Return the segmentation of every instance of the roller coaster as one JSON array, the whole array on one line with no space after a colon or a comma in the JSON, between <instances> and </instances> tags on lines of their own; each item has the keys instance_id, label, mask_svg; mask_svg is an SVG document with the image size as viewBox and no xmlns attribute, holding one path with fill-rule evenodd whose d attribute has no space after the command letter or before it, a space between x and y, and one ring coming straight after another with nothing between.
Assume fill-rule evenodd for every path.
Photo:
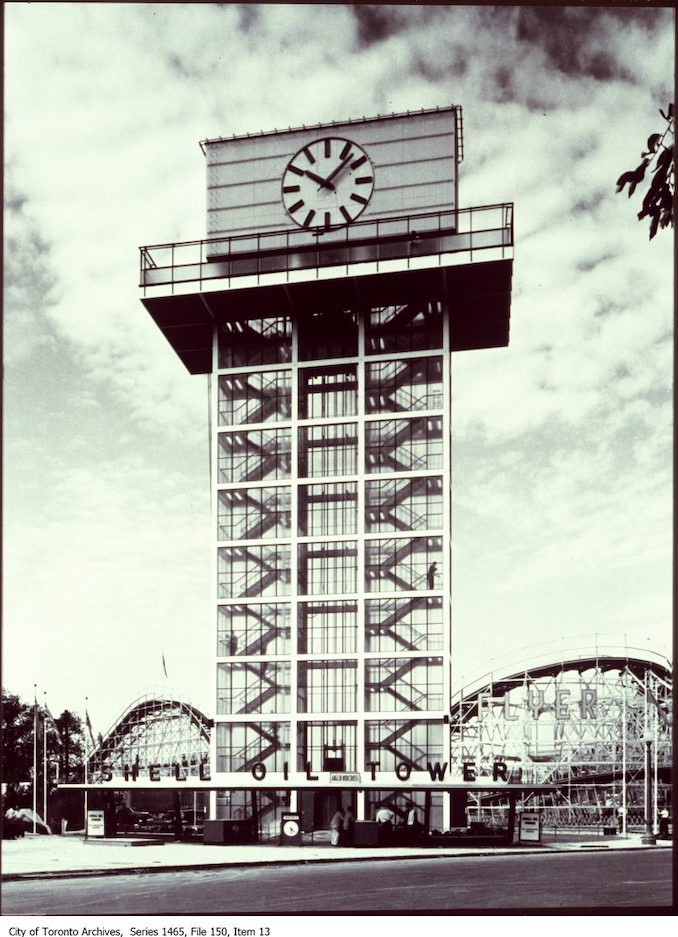
<instances>
[{"instance_id":1,"label":"roller coaster","mask_svg":"<svg viewBox=\"0 0 678 937\"><path fill-rule=\"evenodd\" d=\"M209 744L212 721L193 705L175 698L152 694L136 699L117 720L88 756L89 778L96 779L105 767L117 773L124 771L125 767L145 770L151 765L159 766L159 776L171 776L178 764L187 777L200 775L200 765L209 762Z\"/></svg>"},{"instance_id":2,"label":"roller coaster","mask_svg":"<svg viewBox=\"0 0 678 937\"><path fill-rule=\"evenodd\" d=\"M554 785L554 793L540 799L546 821L560 826L586 826L616 822L619 815L630 828L641 823L649 765L655 812L670 803L672 744L672 679L669 659L643 647L589 644L562 645L559 655L537 654L530 660L503 665L460 688L453 698L451 708L451 761L454 769L469 761L481 766L480 772L489 774L495 759L509 763L513 780ZM474 799L478 813L493 807L493 799L486 795Z\"/></svg>"}]
</instances>

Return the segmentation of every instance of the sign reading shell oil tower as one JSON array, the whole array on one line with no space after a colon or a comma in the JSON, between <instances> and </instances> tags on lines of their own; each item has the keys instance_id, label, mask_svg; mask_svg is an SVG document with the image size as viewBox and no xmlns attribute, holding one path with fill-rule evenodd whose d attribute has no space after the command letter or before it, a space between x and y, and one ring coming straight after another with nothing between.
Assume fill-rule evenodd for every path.
<instances>
[{"instance_id":1,"label":"sign reading shell oil tower","mask_svg":"<svg viewBox=\"0 0 678 937\"><path fill-rule=\"evenodd\" d=\"M450 775L451 571L451 352L508 345L513 233L511 204L459 208L457 170L462 157L461 108L446 108L203 141L207 164L207 239L141 248L141 300L190 373L210 374L214 584L215 661L212 751L213 819L256 815L260 828L278 829L282 814L299 813L303 829L327 828L338 803L352 806L358 819L373 819L378 806L386 802L397 816L413 805L439 830L450 827L450 785L463 781ZM501 775L484 786L505 783Z\"/></svg>"}]
</instances>

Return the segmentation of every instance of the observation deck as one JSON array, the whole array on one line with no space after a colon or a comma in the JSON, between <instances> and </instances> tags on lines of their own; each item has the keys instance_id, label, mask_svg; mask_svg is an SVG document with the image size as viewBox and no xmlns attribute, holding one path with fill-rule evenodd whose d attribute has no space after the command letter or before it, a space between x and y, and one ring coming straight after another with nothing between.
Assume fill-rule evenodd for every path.
<instances>
[{"instance_id":1,"label":"observation deck","mask_svg":"<svg viewBox=\"0 0 678 937\"><path fill-rule=\"evenodd\" d=\"M448 211L414 214L316 231L303 228L140 247L140 299L190 373L209 373L212 368L212 338L214 327L224 321L258 315L281 315L322 307L326 309L405 303L427 294L452 303L452 351L506 346L508 342L514 236L512 203L507 203Z\"/></svg>"}]
</instances>

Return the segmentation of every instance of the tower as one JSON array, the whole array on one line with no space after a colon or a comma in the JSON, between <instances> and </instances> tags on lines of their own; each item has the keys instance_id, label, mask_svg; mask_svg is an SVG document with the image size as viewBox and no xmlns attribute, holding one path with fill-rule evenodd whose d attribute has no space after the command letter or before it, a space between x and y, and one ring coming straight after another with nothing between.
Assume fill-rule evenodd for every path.
<instances>
[{"instance_id":1,"label":"tower","mask_svg":"<svg viewBox=\"0 0 678 937\"><path fill-rule=\"evenodd\" d=\"M207 161L207 238L203 241L141 248L141 300L190 373L210 374L215 646L212 756L213 816L236 819L254 814L262 831L276 831L282 811L299 810L305 829L326 828L338 803L353 804L358 819L372 819L378 805L387 802L397 815L414 802L437 828L449 826L449 799L444 791L430 791L426 784L449 763L452 627L451 352L508 344L513 233L511 204L459 209L456 170L463 155L461 108L452 107L202 142Z\"/></svg>"}]
</instances>

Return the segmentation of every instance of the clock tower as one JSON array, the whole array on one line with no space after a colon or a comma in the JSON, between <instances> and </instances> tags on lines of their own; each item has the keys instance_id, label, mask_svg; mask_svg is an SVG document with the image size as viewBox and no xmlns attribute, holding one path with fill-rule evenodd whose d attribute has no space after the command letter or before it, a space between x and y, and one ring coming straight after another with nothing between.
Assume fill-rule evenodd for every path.
<instances>
[{"instance_id":1,"label":"clock tower","mask_svg":"<svg viewBox=\"0 0 678 937\"><path fill-rule=\"evenodd\" d=\"M213 672L214 725L211 742L212 818L253 818L262 837L279 835L282 818L300 816L302 830L326 829L338 805L352 806L358 822L373 819L383 806L404 819L414 806L426 827L450 828L451 793L438 783L449 767L453 616L452 353L508 345L513 243L512 205L459 207L456 172L463 155L461 107L451 107L202 141L207 164L207 237L201 241L141 247L141 300L190 374L209 374L212 500L213 620L203 625L215 633Z\"/></svg>"}]
</instances>

